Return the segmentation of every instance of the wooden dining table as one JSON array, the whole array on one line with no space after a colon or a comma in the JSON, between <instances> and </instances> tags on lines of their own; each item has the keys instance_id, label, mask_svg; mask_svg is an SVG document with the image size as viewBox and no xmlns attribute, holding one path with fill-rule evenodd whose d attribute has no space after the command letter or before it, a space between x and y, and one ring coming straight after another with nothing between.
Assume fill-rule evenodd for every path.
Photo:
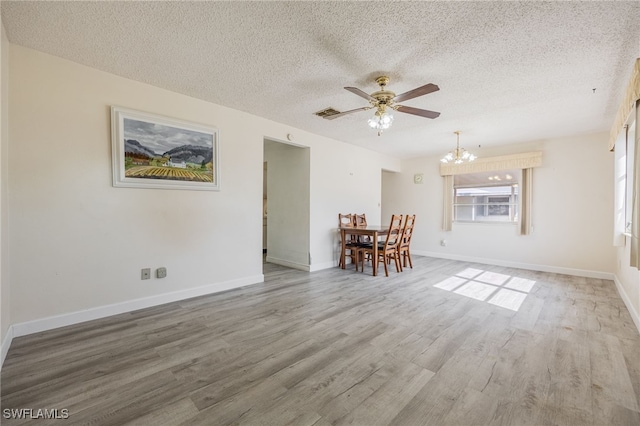
<instances>
[{"instance_id":1,"label":"wooden dining table","mask_svg":"<svg viewBox=\"0 0 640 426\"><path fill-rule=\"evenodd\" d=\"M369 236L373 244L373 257L372 261L373 265L373 275L376 276L378 268L378 237L387 235L389 231L389 226L369 225L364 226L342 226L339 228L341 240L341 261L342 269L345 269L346 235Z\"/></svg>"}]
</instances>

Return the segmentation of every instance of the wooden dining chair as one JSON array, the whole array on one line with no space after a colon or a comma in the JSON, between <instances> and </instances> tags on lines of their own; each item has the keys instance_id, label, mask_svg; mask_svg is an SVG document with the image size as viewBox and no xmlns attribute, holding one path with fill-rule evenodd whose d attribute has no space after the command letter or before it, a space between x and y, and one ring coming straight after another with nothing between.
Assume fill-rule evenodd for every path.
<instances>
[{"instance_id":1,"label":"wooden dining chair","mask_svg":"<svg viewBox=\"0 0 640 426\"><path fill-rule=\"evenodd\" d=\"M364 271L364 261L366 256L373 256L373 244L378 243L378 264L383 263L385 271L385 276L388 276L388 271L387 260L393 259L394 260L397 272L402 272L402 267L399 255L398 246L402 237L402 215L392 215L388 233L384 242L374 242L369 245L365 245L357 247L356 252L356 262L361 262L362 271Z\"/></svg>"},{"instance_id":2,"label":"wooden dining chair","mask_svg":"<svg viewBox=\"0 0 640 426\"><path fill-rule=\"evenodd\" d=\"M406 215L401 238L398 247L398 256L402 259L403 263L403 267L407 267L407 260L408 260L410 268L413 268L411 256L410 251L410 244L415 222L416 215Z\"/></svg>"},{"instance_id":3,"label":"wooden dining chair","mask_svg":"<svg viewBox=\"0 0 640 426\"><path fill-rule=\"evenodd\" d=\"M357 226L365 226L367 225L366 214L353 214L352 216L354 225Z\"/></svg>"},{"instance_id":4,"label":"wooden dining chair","mask_svg":"<svg viewBox=\"0 0 640 426\"><path fill-rule=\"evenodd\" d=\"M356 257L357 240L354 235L345 234L347 235L345 243L345 251L344 255L350 257L353 263L355 263ZM353 227L355 223L354 215L350 214L339 214L339 227L343 228L346 227ZM342 256L343 258L342 249L342 241L340 241L341 253L338 266L342 268Z\"/></svg>"},{"instance_id":5,"label":"wooden dining chair","mask_svg":"<svg viewBox=\"0 0 640 426\"><path fill-rule=\"evenodd\" d=\"M354 226L367 226L366 214L362 213L364 214L354 214L352 215L354 223ZM358 237L357 235L357 243L370 243L371 241L371 237L369 236L364 235L364 236L359 235Z\"/></svg>"},{"instance_id":6,"label":"wooden dining chair","mask_svg":"<svg viewBox=\"0 0 640 426\"><path fill-rule=\"evenodd\" d=\"M353 226L355 223L354 215L350 214L339 214L339 226L343 227L344 226Z\"/></svg>"}]
</instances>

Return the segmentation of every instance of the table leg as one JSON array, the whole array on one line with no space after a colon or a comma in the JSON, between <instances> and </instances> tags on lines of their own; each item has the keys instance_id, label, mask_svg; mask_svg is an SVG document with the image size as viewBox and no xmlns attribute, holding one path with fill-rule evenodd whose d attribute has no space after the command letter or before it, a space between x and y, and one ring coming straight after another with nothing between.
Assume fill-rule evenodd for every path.
<instances>
[{"instance_id":1,"label":"table leg","mask_svg":"<svg viewBox=\"0 0 640 426\"><path fill-rule=\"evenodd\" d=\"M341 254L340 252L341 268L345 270L345 263L346 259L345 258L346 244L345 240L346 236L346 233L344 229L340 229L341 241Z\"/></svg>"},{"instance_id":2,"label":"table leg","mask_svg":"<svg viewBox=\"0 0 640 426\"><path fill-rule=\"evenodd\" d=\"M373 231L373 257L372 261L373 271L373 276L377 276L378 264L378 235L377 231Z\"/></svg>"}]
</instances>

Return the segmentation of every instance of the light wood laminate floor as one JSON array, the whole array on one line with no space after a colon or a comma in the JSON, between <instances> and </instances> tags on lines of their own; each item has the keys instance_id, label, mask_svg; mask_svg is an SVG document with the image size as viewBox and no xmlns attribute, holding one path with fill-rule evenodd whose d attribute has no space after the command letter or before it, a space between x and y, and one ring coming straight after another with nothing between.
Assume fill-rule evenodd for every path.
<instances>
[{"instance_id":1,"label":"light wood laminate floor","mask_svg":"<svg viewBox=\"0 0 640 426\"><path fill-rule=\"evenodd\" d=\"M399 274L392 270L389 278L354 272L353 267L308 273L266 264L264 283L14 339L1 373L2 408L69 409L69 420L2 420L2 424L187 425L344 425L640 425L640 336L612 281L585 278L414 256L414 268Z\"/></svg>"}]
</instances>

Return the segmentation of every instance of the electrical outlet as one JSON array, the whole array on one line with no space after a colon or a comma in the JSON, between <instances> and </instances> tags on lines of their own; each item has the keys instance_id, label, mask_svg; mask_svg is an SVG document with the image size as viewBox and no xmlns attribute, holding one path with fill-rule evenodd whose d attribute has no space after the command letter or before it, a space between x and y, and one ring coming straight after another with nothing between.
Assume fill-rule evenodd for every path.
<instances>
[{"instance_id":1,"label":"electrical outlet","mask_svg":"<svg viewBox=\"0 0 640 426\"><path fill-rule=\"evenodd\" d=\"M145 268L141 270L141 278L142 280L146 280L150 279L151 268Z\"/></svg>"},{"instance_id":2,"label":"electrical outlet","mask_svg":"<svg viewBox=\"0 0 640 426\"><path fill-rule=\"evenodd\" d=\"M167 271L166 267L161 267L156 270L156 277L159 278L163 278L167 276Z\"/></svg>"},{"instance_id":3,"label":"electrical outlet","mask_svg":"<svg viewBox=\"0 0 640 426\"><path fill-rule=\"evenodd\" d=\"M447 241L443 239L444 240L441 240L440 244L441 246L445 246L447 245Z\"/></svg>"}]
</instances>

